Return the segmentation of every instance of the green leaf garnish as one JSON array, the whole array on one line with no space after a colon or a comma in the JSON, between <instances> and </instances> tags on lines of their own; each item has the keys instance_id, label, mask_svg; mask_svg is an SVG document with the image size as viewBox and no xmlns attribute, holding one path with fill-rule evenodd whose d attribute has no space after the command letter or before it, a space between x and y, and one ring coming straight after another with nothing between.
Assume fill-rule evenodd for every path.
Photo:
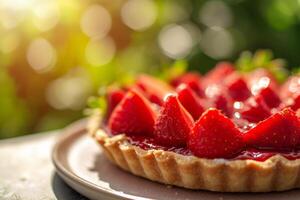
<instances>
[{"instance_id":1,"label":"green leaf garnish","mask_svg":"<svg viewBox=\"0 0 300 200\"><path fill-rule=\"evenodd\" d=\"M249 72L259 68L264 68L268 70L269 72L273 74L277 81L281 83L285 81L287 78L289 74L285 67L286 63L283 59L273 59L273 55L271 51L269 50L259 50L252 54L251 52L247 51L243 52L237 60L236 65L237 69L242 72Z\"/></svg>"}]
</instances>

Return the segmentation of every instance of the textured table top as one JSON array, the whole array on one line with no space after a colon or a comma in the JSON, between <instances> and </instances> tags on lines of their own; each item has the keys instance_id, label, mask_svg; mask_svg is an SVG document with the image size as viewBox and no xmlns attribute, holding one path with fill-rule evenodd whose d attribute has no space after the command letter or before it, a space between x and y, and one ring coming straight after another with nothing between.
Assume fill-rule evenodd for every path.
<instances>
[{"instance_id":1,"label":"textured table top","mask_svg":"<svg viewBox=\"0 0 300 200\"><path fill-rule=\"evenodd\" d=\"M0 200L56 200L54 199L62 200L85 200L86 198L82 196L67 186L55 172L51 159L51 154L52 146L54 145L56 137L60 134L58 130L53 132L45 133L5 140L0 141Z\"/></svg>"}]
</instances>

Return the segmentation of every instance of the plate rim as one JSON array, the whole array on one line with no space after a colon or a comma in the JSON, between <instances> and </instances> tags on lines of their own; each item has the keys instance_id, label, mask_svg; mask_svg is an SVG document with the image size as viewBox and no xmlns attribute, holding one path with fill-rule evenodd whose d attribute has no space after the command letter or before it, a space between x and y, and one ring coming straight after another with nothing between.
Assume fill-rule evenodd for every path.
<instances>
[{"instance_id":1,"label":"plate rim","mask_svg":"<svg viewBox=\"0 0 300 200\"><path fill-rule=\"evenodd\" d=\"M72 136L76 136L73 142L71 140L70 144L77 140L76 138L87 133L83 133L86 129L87 119L82 119L71 124L61 131L60 135L57 139L53 147L51 154L51 159L58 174L71 188L87 197L91 198L86 194L71 185L70 182L79 186L83 189L91 190L96 193L100 193L106 197L111 199L115 199L117 198L122 199L129 200L136 196L129 195L117 193L109 190L91 182L83 178L68 170L64 164L60 161L59 156L59 151L62 147L64 143L71 139ZM70 148L65 148L65 151L69 149ZM146 197L142 199L147 199Z\"/></svg>"}]
</instances>

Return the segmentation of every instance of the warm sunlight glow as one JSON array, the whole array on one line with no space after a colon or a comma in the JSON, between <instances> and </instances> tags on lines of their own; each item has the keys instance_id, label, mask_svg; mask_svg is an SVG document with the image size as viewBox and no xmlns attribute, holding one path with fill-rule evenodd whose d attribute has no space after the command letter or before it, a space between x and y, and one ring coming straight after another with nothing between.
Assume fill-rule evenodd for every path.
<instances>
[{"instance_id":1,"label":"warm sunlight glow","mask_svg":"<svg viewBox=\"0 0 300 200\"><path fill-rule=\"evenodd\" d=\"M116 50L114 41L110 38L106 38L102 39L94 39L89 42L86 47L85 54L87 60L91 65L98 66L104 65L110 62L113 58Z\"/></svg>"},{"instance_id":2,"label":"warm sunlight glow","mask_svg":"<svg viewBox=\"0 0 300 200\"><path fill-rule=\"evenodd\" d=\"M182 26L180 26L175 24L171 24L162 29L162 30L159 35L159 44L161 48L165 53L168 56L172 58L182 58L184 57L190 52L193 45L193 41L191 36L189 32Z\"/></svg>"},{"instance_id":3,"label":"warm sunlight glow","mask_svg":"<svg viewBox=\"0 0 300 200\"><path fill-rule=\"evenodd\" d=\"M82 16L80 24L83 32L90 37L101 38L107 35L111 27L112 20L110 15L108 11L103 7L100 5L96 4L88 7Z\"/></svg>"},{"instance_id":4,"label":"warm sunlight glow","mask_svg":"<svg viewBox=\"0 0 300 200\"><path fill-rule=\"evenodd\" d=\"M148 28L155 22L157 15L157 9L153 1L151 0L128 0L124 5L121 11L121 14L123 22L129 27L133 29L133 30L142 31Z\"/></svg>"},{"instance_id":5,"label":"warm sunlight glow","mask_svg":"<svg viewBox=\"0 0 300 200\"><path fill-rule=\"evenodd\" d=\"M36 71L40 73L46 72L52 69L53 68L56 61L56 54L55 50L50 43L46 40L42 38L38 38L31 42L28 48L27 53L27 60L31 67Z\"/></svg>"}]
</instances>

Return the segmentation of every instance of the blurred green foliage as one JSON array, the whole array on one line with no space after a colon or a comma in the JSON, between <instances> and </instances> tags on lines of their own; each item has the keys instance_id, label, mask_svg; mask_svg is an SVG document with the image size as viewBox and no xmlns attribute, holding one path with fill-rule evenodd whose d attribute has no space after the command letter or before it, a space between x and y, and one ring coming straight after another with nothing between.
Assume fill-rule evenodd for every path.
<instances>
[{"instance_id":1,"label":"blurred green foliage","mask_svg":"<svg viewBox=\"0 0 300 200\"><path fill-rule=\"evenodd\" d=\"M288 70L299 71L300 33L300 2L296 0L267 0L263 1L229 0L190 0L186 1L174 0L95 0L79 1L57 0L31 0L14 2L9 0L0 1L0 138L10 137L63 127L69 123L82 117L82 110L86 104L88 97L102 91L98 89L114 82L121 84L131 83L136 73L147 72L165 78L175 76L185 70L197 70L204 74L220 60L236 61L237 67L243 71L249 71L253 67L263 66L272 70L279 80L284 80L288 73L282 66L286 66ZM102 102L90 100L89 105L96 107ZM258 49L271 49L271 51L251 53ZM280 59L272 58L283 58L287 63ZM239 59L240 52L244 52Z\"/></svg>"}]
</instances>

